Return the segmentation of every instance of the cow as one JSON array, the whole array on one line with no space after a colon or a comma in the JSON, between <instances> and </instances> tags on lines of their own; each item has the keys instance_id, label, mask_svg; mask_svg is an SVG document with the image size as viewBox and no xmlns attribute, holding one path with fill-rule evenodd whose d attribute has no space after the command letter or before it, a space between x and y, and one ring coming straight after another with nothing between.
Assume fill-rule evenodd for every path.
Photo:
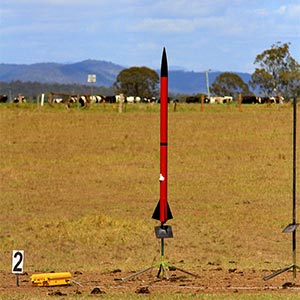
<instances>
[{"instance_id":1,"label":"cow","mask_svg":"<svg viewBox=\"0 0 300 300\"><path fill-rule=\"evenodd\" d=\"M89 96L89 99L90 103L99 103L104 102L104 96L100 95L91 95L93 96Z\"/></svg>"},{"instance_id":2,"label":"cow","mask_svg":"<svg viewBox=\"0 0 300 300\"><path fill-rule=\"evenodd\" d=\"M224 103L224 97L218 96L213 96L209 97L209 103L213 103L222 104Z\"/></svg>"},{"instance_id":3,"label":"cow","mask_svg":"<svg viewBox=\"0 0 300 300\"><path fill-rule=\"evenodd\" d=\"M114 95L112 96L106 96L104 97L105 101L105 102L110 103L116 103L116 96Z\"/></svg>"},{"instance_id":4,"label":"cow","mask_svg":"<svg viewBox=\"0 0 300 300\"><path fill-rule=\"evenodd\" d=\"M63 98L61 97L57 97L53 98L52 102L55 103L62 103L63 102Z\"/></svg>"},{"instance_id":5,"label":"cow","mask_svg":"<svg viewBox=\"0 0 300 300\"><path fill-rule=\"evenodd\" d=\"M54 103L65 103L68 107L70 103L76 103L77 101L77 96L60 93L50 93L50 97L48 99L49 104Z\"/></svg>"},{"instance_id":6,"label":"cow","mask_svg":"<svg viewBox=\"0 0 300 300\"><path fill-rule=\"evenodd\" d=\"M127 96L125 100L125 102L130 103L137 103L141 102L141 97L137 96Z\"/></svg>"},{"instance_id":7,"label":"cow","mask_svg":"<svg viewBox=\"0 0 300 300\"><path fill-rule=\"evenodd\" d=\"M25 96L24 96L21 94L19 94L17 98L16 96L13 100L13 103L26 103L26 101Z\"/></svg>"},{"instance_id":8,"label":"cow","mask_svg":"<svg viewBox=\"0 0 300 300\"><path fill-rule=\"evenodd\" d=\"M231 96L224 96L223 103L232 103L233 101L233 97Z\"/></svg>"},{"instance_id":9,"label":"cow","mask_svg":"<svg viewBox=\"0 0 300 300\"><path fill-rule=\"evenodd\" d=\"M125 101L126 103L126 100L123 100L124 96L123 94L118 94L120 95L104 96L103 95L104 102L110 103L114 103L122 101L123 102Z\"/></svg>"},{"instance_id":10,"label":"cow","mask_svg":"<svg viewBox=\"0 0 300 300\"><path fill-rule=\"evenodd\" d=\"M105 97L101 95L81 95L79 98L79 102L81 105L81 107L85 106L86 107L90 104L96 103L100 103L105 101Z\"/></svg>"},{"instance_id":11,"label":"cow","mask_svg":"<svg viewBox=\"0 0 300 300\"><path fill-rule=\"evenodd\" d=\"M7 102L8 98L8 96L6 95L0 95L0 103L4 103Z\"/></svg>"},{"instance_id":12,"label":"cow","mask_svg":"<svg viewBox=\"0 0 300 300\"><path fill-rule=\"evenodd\" d=\"M273 103L282 104L284 100L284 97L280 96L272 96L274 97L270 97L270 102Z\"/></svg>"},{"instance_id":13,"label":"cow","mask_svg":"<svg viewBox=\"0 0 300 300\"><path fill-rule=\"evenodd\" d=\"M142 102L149 103L156 102L157 101L156 97L144 97L142 100Z\"/></svg>"},{"instance_id":14,"label":"cow","mask_svg":"<svg viewBox=\"0 0 300 300\"><path fill-rule=\"evenodd\" d=\"M81 107L87 107L90 101L90 97L85 95L81 95L78 100L79 104L80 102Z\"/></svg>"},{"instance_id":15,"label":"cow","mask_svg":"<svg viewBox=\"0 0 300 300\"><path fill-rule=\"evenodd\" d=\"M78 99L78 97L73 95L71 95L68 100L69 103L77 103Z\"/></svg>"},{"instance_id":16,"label":"cow","mask_svg":"<svg viewBox=\"0 0 300 300\"><path fill-rule=\"evenodd\" d=\"M123 93L120 94L115 96L116 98L116 102L118 103L122 103L126 102L125 97Z\"/></svg>"},{"instance_id":17,"label":"cow","mask_svg":"<svg viewBox=\"0 0 300 300\"><path fill-rule=\"evenodd\" d=\"M200 98L195 96L189 96L187 97L186 98L186 103L199 103L200 102Z\"/></svg>"},{"instance_id":18,"label":"cow","mask_svg":"<svg viewBox=\"0 0 300 300\"><path fill-rule=\"evenodd\" d=\"M224 102L224 97L220 96L216 96L215 98L215 102L218 104L223 104Z\"/></svg>"},{"instance_id":19,"label":"cow","mask_svg":"<svg viewBox=\"0 0 300 300\"><path fill-rule=\"evenodd\" d=\"M125 102L128 103L134 103L135 99L135 97L133 96L128 96L125 98Z\"/></svg>"},{"instance_id":20,"label":"cow","mask_svg":"<svg viewBox=\"0 0 300 300\"><path fill-rule=\"evenodd\" d=\"M262 103L262 98L254 96L243 96L242 99L242 103L245 104L258 104Z\"/></svg>"}]
</instances>

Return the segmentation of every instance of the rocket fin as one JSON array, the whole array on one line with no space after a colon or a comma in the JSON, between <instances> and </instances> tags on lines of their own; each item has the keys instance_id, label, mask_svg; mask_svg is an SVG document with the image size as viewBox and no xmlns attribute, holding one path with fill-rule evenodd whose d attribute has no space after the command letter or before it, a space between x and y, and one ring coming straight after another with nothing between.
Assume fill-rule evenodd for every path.
<instances>
[{"instance_id":1,"label":"rocket fin","mask_svg":"<svg viewBox=\"0 0 300 300\"><path fill-rule=\"evenodd\" d=\"M160 200L159 200L157 205L153 213L152 218L160 221ZM173 216L168 203L167 204L167 220L173 219Z\"/></svg>"}]
</instances>

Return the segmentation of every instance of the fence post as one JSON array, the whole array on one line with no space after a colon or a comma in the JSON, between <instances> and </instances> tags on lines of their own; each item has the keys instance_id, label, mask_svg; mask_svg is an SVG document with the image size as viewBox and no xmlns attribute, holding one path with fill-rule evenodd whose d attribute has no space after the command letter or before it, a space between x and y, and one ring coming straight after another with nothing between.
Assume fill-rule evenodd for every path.
<instances>
[{"instance_id":1,"label":"fence post","mask_svg":"<svg viewBox=\"0 0 300 300\"><path fill-rule=\"evenodd\" d=\"M124 95L122 94L120 94L119 101L119 107L118 112L121 113L123 112L123 107L124 99Z\"/></svg>"},{"instance_id":2,"label":"fence post","mask_svg":"<svg viewBox=\"0 0 300 300\"><path fill-rule=\"evenodd\" d=\"M242 95L240 92L238 95L238 106L239 112L242 112Z\"/></svg>"}]
</instances>

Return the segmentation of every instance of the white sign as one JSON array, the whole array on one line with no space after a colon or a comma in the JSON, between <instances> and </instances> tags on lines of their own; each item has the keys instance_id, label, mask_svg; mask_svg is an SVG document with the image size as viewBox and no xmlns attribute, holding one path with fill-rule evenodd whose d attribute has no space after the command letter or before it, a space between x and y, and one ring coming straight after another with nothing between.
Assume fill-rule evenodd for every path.
<instances>
[{"instance_id":1,"label":"white sign","mask_svg":"<svg viewBox=\"0 0 300 300\"><path fill-rule=\"evenodd\" d=\"M94 74L89 74L88 77L88 82L91 83L95 83L96 81L96 75Z\"/></svg>"},{"instance_id":2,"label":"white sign","mask_svg":"<svg viewBox=\"0 0 300 300\"><path fill-rule=\"evenodd\" d=\"M12 261L12 273L15 274L22 274L23 272L24 254L24 250L13 250Z\"/></svg>"}]
</instances>

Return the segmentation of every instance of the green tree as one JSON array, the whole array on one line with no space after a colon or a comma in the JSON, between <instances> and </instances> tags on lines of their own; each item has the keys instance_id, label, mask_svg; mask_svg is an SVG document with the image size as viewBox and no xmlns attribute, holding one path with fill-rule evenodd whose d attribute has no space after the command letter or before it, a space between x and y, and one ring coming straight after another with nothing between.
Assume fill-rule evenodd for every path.
<instances>
[{"instance_id":1,"label":"green tree","mask_svg":"<svg viewBox=\"0 0 300 300\"><path fill-rule=\"evenodd\" d=\"M159 78L158 73L153 70L146 67L133 67L126 69L122 70L118 75L114 84L114 87L117 93L122 93L125 95L130 96L151 97L157 95L158 89Z\"/></svg>"},{"instance_id":2,"label":"green tree","mask_svg":"<svg viewBox=\"0 0 300 300\"><path fill-rule=\"evenodd\" d=\"M225 72L216 77L216 78L212 85L211 92L217 95L222 96L231 96L235 98L236 98L238 93L240 93L248 95L249 93L249 88L247 84L243 81L241 77L234 73L226 72Z\"/></svg>"},{"instance_id":3,"label":"green tree","mask_svg":"<svg viewBox=\"0 0 300 300\"><path fill-rule=\"evenodd\" d=\"M270 49L265 50L261 54L257 55L254 64L258 64L259 66L252 75L250 85L254 88L260 88L267 97L275 94L282 95L285 97L299 96L300 90L299 88L300 84L300 66L290 54L289 49L289 43L282 44L279 41L277 44L273 44Z\"/></svg>"}]
</instances>

